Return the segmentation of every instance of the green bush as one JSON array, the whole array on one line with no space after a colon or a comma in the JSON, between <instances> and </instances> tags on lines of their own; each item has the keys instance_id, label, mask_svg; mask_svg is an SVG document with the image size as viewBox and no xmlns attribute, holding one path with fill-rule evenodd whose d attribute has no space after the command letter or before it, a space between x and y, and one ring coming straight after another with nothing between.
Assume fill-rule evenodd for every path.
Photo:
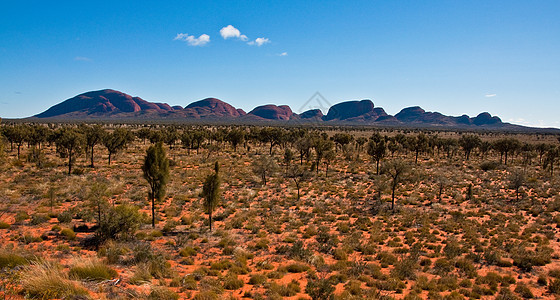
<instances>
[{"instance_id":1,"label":"green bush","mask_svg":"<svg viewBox=\"0 0 560 300\"><path fill-rule=\"evenodd\" d=\"M12 226L8 223L4 222L0 222L0 229L8 229Z\"/></svg>"},{"instance_id":2,"label":"green bush","mask_svg":"<svg viewBox=\"0 0 560 300\"><path fill-rule=\"evenodd\" d=\"M65 228L61 230L60 234L66 238L68 240L74 240L76 238L76 234L73 230L68 228Z\"/></svg>"},{"instance_id":3,"label":"green bush","mask_svg":"<svg viewBox=\"0 0 560 300\"><path fill-rule=\"evenodd\" d=\"M0 269L7 268L14 268L19 266L28 264L29 260L21 255L17 254L12 251L2 250L0 250Z\"/></svg>"},{"instance_id":4,"label":"green bush","mask_svg":"<svg viewBox=\"0 0 560 300\"><path fill-rule=\"evenodd\" d=\"M127 239L133 236L139 227L142 220L142 216L139 212L137 207L129 204L123 204L109 210L104 221L100 225L97 234L101 241L104 241L110 239Z\"/></svg>"}]
</instances>

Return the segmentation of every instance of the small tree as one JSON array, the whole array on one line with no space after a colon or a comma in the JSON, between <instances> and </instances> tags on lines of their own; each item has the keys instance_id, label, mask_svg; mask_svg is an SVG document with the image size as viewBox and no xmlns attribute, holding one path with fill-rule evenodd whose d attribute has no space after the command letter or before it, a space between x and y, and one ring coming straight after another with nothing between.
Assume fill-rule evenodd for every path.
<instances>
[{"instance_id":1,"label":"small tree","mask_svg":"<svg viewBox=\"0 0 560 300\"><path fill-rule=\"evenodd\" d=\"M325 176L328 177L328 173L329 167L334 161L336 159L336 155L335 151L331 149L332 150L328 150L324 155L325 172Z\"/></svg>"},{"instance_id":2,"label":"small tree","mask_svg":"<svg viewBox=\"0 0 560 300\"><path fill-rule=\"evenodd\" d=\"M212 216L213 212L217 207L219 203L220 197L220 184L221 180L219 174L219 164L220 163L216 162L214 168L214 173L207 176L203 186L202 194L204 198L204 202L203 205L205 210L209 217L209 228L212 232Z\"/></svg>"},{"instance_id":3,"label":"small tree","mask_svg":"<svg viewBox=\"0 0 560 300\"><path fill-rule=\"evenodd\" d=\"M399 159L395 159L388 162L384 164L383 168L383 172L389 176L391 180L391 186L392 196L391 198L392 202L391 209L394 210L395 198L395 192L397 187L404 179L405 174L409 171L409 166L403 161Z\"/></svg>"},{"instance_id":4,"label":"small tree","mask_svg":"<svg viewBox=\"0 0 560 300\"><path fill-rule=\"evenodd\" d=\"M96 145L101 143L103 140L106 134L105 130L99 125L93 125L95 126L85 128L85 136L86 144L89 150L90 152L91 150L90 157L90 167L94 169L94 149Z\"/></svg>"},{"instance_id":5,"label":"small tree","mask_svg":"<svg viewBox=\"0 0 560 300\"><path fill-rule=\"evenodd\" d=\"M87 195L88 203L90 207L97 215L97 222L99 227L103 221L103 216L108 208L109 208L109 204L106 198L108 195L108 187L106 183L101 181L95 181L90 187L89 191Z\"/></svg>"},{"instance_id":6,"label":"small tree","mask_svg":"<svg viewBox=\"0 0 560 300\"><path fill-rule=\"evenodd\" d=\"M263 185L267 185L267 178L276 168L276 163L273 158L269 155L264 154L259 156L255 159L254 159L252 164L253 172L259 176L261 177Z\"/></svg>"},{"instance_id":7,"label":"small tree","mask_svg":"<svg viewBox=\"0 0 560 300\"><path fill-rule=\"evenodd\" d=\"M516 201L519 201L519 194L520 188L524 186L526 182L526 177L524 172L520 170L516 170L510 175L509 179L510 183L510 187L515 190L516 196Z\"/></svg>"},{"instance_id":8,"label":"small tree","mask_svg":"<svg viewBox=\"0 0 560 300\"><path fill-rule=\"evenodd\" d=\"M65 127L61 129L57 135L56 143L59 153L68 157L68 175L72 174L71 173L74 160L74 155L80 152L85 142L83 135L74 129Z\"/></svg>"},{"instance_id":9,"label":"small tree","mask_svg":"<svg viewBox=\"0 0 560 300\"><path fill-rule=\"evenodd\" d=\"M376 174L379 175L379 165L381 160L385 157L386 153L387 145L386 147L385 139L382 138L376 141L372 140L368 143L367 148L367 152L372 158L372 159L376 161Z\"/></svg>"},{"instance_id":10,"label":"small tree","mask_svg":"<svg viewBox=\"0 0 560 300\"><path fill-rule=\"evenodd\" d=\"M103 141L103 143L107 149L109 153L108 159L108 163L110 166L112 155L113 155L126 148L129 143L133 141L134 136L129 130L122 128L117 128L111 133L106 135Z\"/></svg>"},{"instance_id":11,"label":"small tree","mask_svg":"<svg viewBox=\"0 0 560 300\"><path fill-rule=\"evenodd\" d=\"M158 142L158 143L149 147L147 151L142 169L145 178L150 186L149 197L151 201L152 217L152 227L155 227L155 200L161 201L164 198L167 184L169 177L169 161L164 148L162 142Z\"/></svg>"},{"instance_id":12,"label":"small tree","mask_svg":"<svg viewBox=\"0 0 560 300\"><path fill-rule=\"evenodd\" d=\"M471 153L473 149L480 146L482 142L480 138L480 137L471 134L469 135L462 135L460 139L459 140L459 145L463 148L465 155L466 160L469 160L470 156Z\"/></svg>"},{"instance_id":13,"label":"small tree","mask_svg":"<svg viewBox=\"0 0 560 300\"><path fill-rule=\"evenodd\" d=\"M292 165L288 170L287 174L287 178L292 179L296 185L297 191L297 200L300 200L300 195L301 183L307 180L312 176L307 168L300 165Z\"/></svg>"}]
</instances>

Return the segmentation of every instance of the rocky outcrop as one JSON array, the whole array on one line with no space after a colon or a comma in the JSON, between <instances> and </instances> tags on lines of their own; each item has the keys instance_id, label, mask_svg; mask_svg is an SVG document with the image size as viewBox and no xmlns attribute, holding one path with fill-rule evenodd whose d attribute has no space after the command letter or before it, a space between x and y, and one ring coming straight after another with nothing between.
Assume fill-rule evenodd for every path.
<instances>
[{"instance_id":1,"label":"rocky outcrop","mask_svg":"<svg viewBox=\"0 0 560 300\"><path fill-rule=\"evenodd\" d=\"M201 118L218 117L234 118L240 116L245 115L245 111L237 109L231 105L225 102L215 98L207 98L202 100L194 102L185 107L185 111L190 115L194 115Z\"/></svg>"},{"instance_id":2,"label":"rocky outcrop","mask_svg":"<svg viewBox=\"0 0 560 300\"><path fill-rule=\"evenodd\" d=\"M294 115L290 107L286 105L277 106L272 104L267 105L259 106L248 113L248 115L256 116L263 119L272 120L290 120Z\"/></svg>"}]
</instances>

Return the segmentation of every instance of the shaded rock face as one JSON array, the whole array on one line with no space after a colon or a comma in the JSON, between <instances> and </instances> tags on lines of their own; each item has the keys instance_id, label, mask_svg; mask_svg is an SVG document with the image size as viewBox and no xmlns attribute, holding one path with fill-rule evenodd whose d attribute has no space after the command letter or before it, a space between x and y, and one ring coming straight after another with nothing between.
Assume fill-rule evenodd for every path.
<instances>
[{"instance_id":1,"label":"shaded rock face","mask_svg":"<svg viewBox=\"0 0 560 300\"><path fill-rule=\"evenodd\" d=\"M327 114L324 118L325 121L336 120L345 120L361 116L372 113L374 110L374 103L370 100L362 100L360 101L348 101L336 104L332 106L329 110Z\"/></svg>"},{"instance_id":2,"label":"shaded rock face","mask_svg":"<svg viewBox=\"0 0 560 300\"><path fill-rule=\"evenodd\" d=\"M197 115L200 117L238 117L246 114L244 111L236 108L225 102L215 98L207 98L202 100L192 103L185 108L188 114L192 114Z\"/></svg>"},{"instance_id":3,"label":"shaded rock face","mask_svg":"<svg viewBox=\"0 0 560 300\"><path fill-rule=\"evenodd\" d=\"M254 108L251 112L247 114L252 115L265 119L272 120L290 120L294 115L290 107L286 105L277 106L272 104L268 104L270 105L265 105Z\"/></svg>"},{"instance_id":4,"label":"shaded rock face","mask_svg":"<svg viewBox=\"0 0 560 300\"><path fill-rule=\"evenodd\" d=\"M496 116L492 116L487 112L483 112L476 117L472 119L472 123L475 125L479 126L484 125L493 125L502 123L501 119L500 118Z\"/></svg>"},{"instance_id":5,"label":"shaded rock face","mask_svg":"<svg viewBox=\"0 0 560 300\"><path fill-rule=\"evenodd\" d=\"M131 96L114 90L106 89L105 90L95 91L85 93L66 100L50 108L46 111L35 116L41 118L58 116L78 112L86 115L97 114L131 113L143 110L153 110L166 111L172 109L166 104L159 104L151 103L140 98Z\"/></svg>"},{"instance_id":6,"label":"shaded rock face","mask_svg":"<svg viewBox=\"0 0 560 300\"><path fill-rule=\"evenodd\" d=\"M402 109L400 112L395 115L396 119L402 122L411 122L416 120L422 117L422 116L425 112L425 110L418 106L413 106L415 107L410 107Z\"/></svg>"},{"instance_id":7,"label":"shaded rock face","mask_svg":"<svg viewBox=\"0 0 560 300\"><path fill-rule=\"evenodd\" d=\"M320 119L323 117L323 114L321 110L319 109L313 109L304 112L299 115L300 118L303 119L311 119L315 118Z\"/></svg>"}]
</instances>

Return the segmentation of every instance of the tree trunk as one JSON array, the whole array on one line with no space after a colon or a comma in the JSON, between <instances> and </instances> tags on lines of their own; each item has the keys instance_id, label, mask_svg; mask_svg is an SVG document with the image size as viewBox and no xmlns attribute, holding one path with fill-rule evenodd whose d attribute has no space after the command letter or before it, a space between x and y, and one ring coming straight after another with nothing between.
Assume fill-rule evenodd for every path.
<instances>
[{"instance_id":1,"label":"tree trunk","mask_svg":"<svg viewBox=\"0 0 560 300\"><path fill-rule=\"evenodd\" d=\"M392 189L392 203L391 210L394 210L395 200L395 192L396 186L394 185Z\"/></svg>"},{"instance_id":2,"label":"tree trunk","mask_svg":"<svg viewBox=\"0 0 560 300\"><path fill-rule=\"evenodd\" d=\"M210 208L209 213L209 227L211 233L212 231L212 211Z\"/></svg>"},{"instance_id":3,"label":"tree trunk","mask_svg":"<svg viewBox=\"0 0 560 300\"><path fill-rule=\"evenodd\" d=\"M69 154L68 167L68 175L72 174L71 173L72 167L72 150L69 150Z\"/></svg>"},{"instance_id":4,"label":"tree trunk","mask_svg":"<svg viewBox=\"0 0 560 300\"><path fill-rule=\"evenodd\" d=\"M155 198L152 194L151 198L153 199L151 199L152 209L152 227L155 228Z\"/></svg>"},{"instance_id":5,"label":"tree trunk","mask_svg":"<svg viewBox=\"0 0 560 300\"><path fill-rule=\"evenodd\" d=\"M108 165L112 164L111 163L111 152L109 152L108 161Z\"/></svg>"},{"instance_id":6,"label":"tree trunk","mask_svg":"<svg viewBox=\"0 0 560 300\"><path fill-rule=\"evenodd\" d=\"M91 168L94 168L94 146L92 146L91 149Z\"/></svg>"}]
</instances>

